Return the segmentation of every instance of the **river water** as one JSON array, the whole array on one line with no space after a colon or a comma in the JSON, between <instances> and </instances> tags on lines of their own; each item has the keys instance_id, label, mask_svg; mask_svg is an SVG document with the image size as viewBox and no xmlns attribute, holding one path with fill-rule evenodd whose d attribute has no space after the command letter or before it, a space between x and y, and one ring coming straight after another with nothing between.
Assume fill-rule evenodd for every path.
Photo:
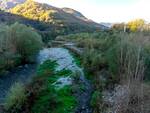
<instances>
[{"instance_id":1,"label":"river water","mask_svg":"<svg viewBox=\"0 0 150 113\"><path fill-rule=\"evenodd\" d=\"M56 71L66 69L70 70L74 72L78 71L80 75L80 80L79 80L81 84L85 86L84 91L76 91L78 92L74 95L76 96L78 101L78 105L76 109L75 113L92 113L92 110L90 106L90 100L92 92L92 87L89 81L89 80L86 79L84 75L83 69L76 65L74 59L67 49L61 48L44 48L44 49L40 51L37 60L38 64L40 64L47 60L54 60L57 62L58 66L56 69ZM37 65L24 65L26 66L21 66L16 68L12 70L7 74L0 77L0 103L3 103L6 96L11 86L16 82L27 83L33 76L35 74ZM72 84L73 79L71 78L63 78L63 77L58 79L59 83L60 81L62 82L61 86Z\"/></svg>"}]
</instances>

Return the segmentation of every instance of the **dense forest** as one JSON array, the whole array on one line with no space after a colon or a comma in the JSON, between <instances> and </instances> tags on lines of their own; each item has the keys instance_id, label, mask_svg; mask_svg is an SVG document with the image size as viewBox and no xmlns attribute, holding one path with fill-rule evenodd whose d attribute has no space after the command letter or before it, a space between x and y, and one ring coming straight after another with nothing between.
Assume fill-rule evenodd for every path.
<instances>
[{"instance_id":1,"label":"dense forest","mask_svg":"<svg viewBox=\"0 0 150 113\"><path fill-rule=\"evenodd\" d=\"M150 24L141 19L133 20L127 23L118 23L109 28L89 20L79 12L69 8L58 8L45 4L38 3L31 0L27 0L27 1L8 10L0 10L0 91L0 113L150 113L150 43Z\"/></svg>"}]
</instances>

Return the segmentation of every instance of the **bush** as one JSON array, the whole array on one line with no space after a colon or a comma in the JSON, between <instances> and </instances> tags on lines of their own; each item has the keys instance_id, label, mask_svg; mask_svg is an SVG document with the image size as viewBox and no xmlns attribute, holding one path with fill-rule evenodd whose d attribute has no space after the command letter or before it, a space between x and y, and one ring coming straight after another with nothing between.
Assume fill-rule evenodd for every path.
<instances>
[{"instance_id":1,"label":"bush","mask_svg":"<svg viewBox=\"0 0 150 113\"><path fill-rule=\"evenodd\" d=\"M11 88L9 93L8 94L6 98L5 108L8 110L9 110L12 109L10 110L15 109L20 109L26 100L25 88L24 88L23 84L17 83L15 83Z\"/></svg>"},{"instance_id":2,"label":"bush","mask_svg":"<svg viewBox=\"0 0 150 113\"><path fill-rule=\"evenodd\" d=\"M26 26L18 23L16 23L9 26L0 24L0 58L1 56L0 63L0 71L2 70L6 70L13 67L21 64L22 63L31 63L35 61L35 57L38 52L41 48L42 47L42 43L41 36L37 34L35 30L33 28L29 27Z\"/></svg>"},{"instance_id":3,"label":"bush","mask_svg":"<svg viewBox=\"0 0 150 113\"><path fill-rule=\"evenodd\" d=\"M93 113L98 113L102 112L104 108L103 109L104 105L103 107L102 93L98 91L95 91L92 96L91 103L91 105L94 109Z\"/></svg>"},{"instance_id":4,"label":"bush","mask_svg":"<svg viewBox=\"0 0 150 113\"><path fill-rule=\"evenodd\" d=\"M52 110L55 109L56 104L58 103L57 100L57 96L55 90L51 87L49 87L45 86L39 93L37 96L37 97L32 108L32 113L51 113Z\"/></svg>"},{"instance_id":5,"label":"bush","mask_svg":"<svg viewBox=\"0 0 150 113\"><path fill-rule=\"evenodd\" d=\"M53 74L57 65L58 64L54 61L48 60L46 61L42 64L39 66L37 73L37 75L42 76L44 76L47 75L45 76Z\"/></svg>"},{"instance_id":6,"label":"bush","mask_svg":"<svg viewBox=\"0 0 150 113\"><path fill-rule=\"evenodd\" d=\"M105 58L104 58L103 54L93 49L88 49L84 52L83 59L83 65L87 68L89 72L96 72L94 71L99 70L107 65L106 62Z\"/></svg>"},{"instance_id":7,"label":"bush","mask_svg":"<svg viewBox=\"0 0 150 113\"><path fill-rule=\"evenodd\" d=\"M9 37L11 42L10 42L16 51L16 52L20 54L23 61L28 62L28 61L31 62L33 61L33 58L36 54L41 48L42 43L41 38L41 36L37 34L34 30L34 29L31 28L21 24L16 23L12 25L11 25L9 30L9 34L13 34L13 36Z\"/></svg>"}]
</instances>

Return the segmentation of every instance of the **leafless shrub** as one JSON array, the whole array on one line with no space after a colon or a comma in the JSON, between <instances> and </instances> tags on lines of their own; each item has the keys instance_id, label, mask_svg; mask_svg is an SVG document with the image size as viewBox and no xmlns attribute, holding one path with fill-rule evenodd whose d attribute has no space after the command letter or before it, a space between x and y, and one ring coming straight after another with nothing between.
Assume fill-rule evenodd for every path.
<instances>
[{"instance_id":1,"label":"leafless shrub","mask_svg":"<svg viewBox=\"0 0 150 113\"><path fill-rule=\"evenodd\" d=\"M138 37L138 38L132 35L130 36L124 37L121 39L120 46L120 54L119 58L120 68L120 83L125 86L127 86L126 87L125 91L128 93L124 93L124 95L118 97L120 102L118 102L116 113L143 113L143 108L144 104L143 97L143 80L145 68L144 63L144 57L142 54L143 50L143 44L145 43L144 41L140 41L142 37ZM136 40L134 39L137 38Z\"/></svg>"}]
</instances>

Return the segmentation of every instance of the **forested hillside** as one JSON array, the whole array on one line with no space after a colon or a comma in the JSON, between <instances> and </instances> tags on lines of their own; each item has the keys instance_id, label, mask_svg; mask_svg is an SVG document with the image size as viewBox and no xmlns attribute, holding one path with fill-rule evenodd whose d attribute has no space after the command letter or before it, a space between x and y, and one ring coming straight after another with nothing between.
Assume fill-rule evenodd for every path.
<instances>
[{"instance_id":1,"label":"forested hillside","mask_svg":"<svg viewBox=\"0 0 150 113\"><path fill-rule=\"evenodd\" d=\"M75 24L83 26L86 26L91 28L93 25L93 28L96 27L102 28L100 27L102 26L91 21L89 21L80 13L74 10L74 12L71 12L69 8L60 9L46 4L42 4L35 2L31 0L27 0L26 2L17 6L10 11L11 13L20 15L27 18L35 20L42 21L53 24L59 25L59 27L67 26L68 25ZM78 17L81 17L85 19L86 20L84 20Z\"/></svg>"},{"instance_id":2,"label":"forested hillside","mask_svg":"<svg viewBox=\"0 0 150 113\"><path fill-rule=\"evenodd\" d=\"M70 12L71 9L67 8L61 9L45 4L38 3L31 0L27 0L25 3L18 5L10 10L8 14L8 12L0 11L0 18L1 22L9 23L13 23L17 21L26 25L32 26L33 27L42 35L43 39L45 42L50 39L54 38L58 35L68 34L71 33L84 32L88 31L91 32L97 30L105 29L106 28L102 25L96 23L86 18L80 13L74 10L72 11L75 13Z\"/></svg>"}]
</instances>

